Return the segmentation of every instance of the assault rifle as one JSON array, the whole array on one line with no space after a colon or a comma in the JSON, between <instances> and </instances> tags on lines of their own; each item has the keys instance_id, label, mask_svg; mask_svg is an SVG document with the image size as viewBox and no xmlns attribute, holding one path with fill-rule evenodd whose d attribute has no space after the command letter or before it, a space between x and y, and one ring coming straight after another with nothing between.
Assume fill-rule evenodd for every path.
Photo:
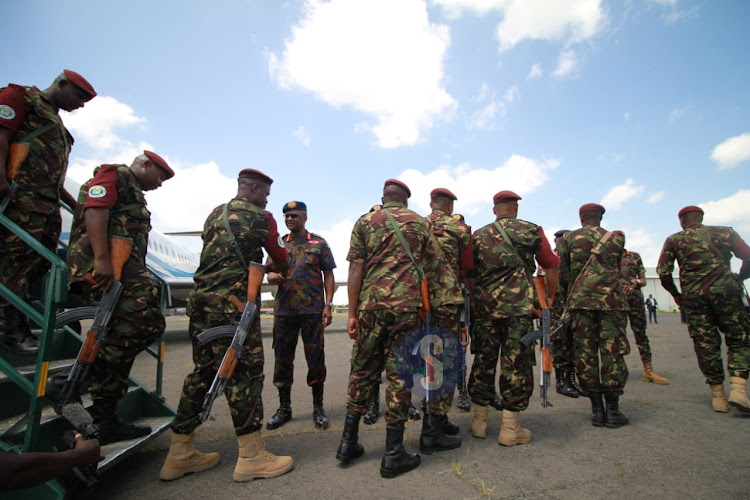
<instances>
[{"instance_id":1,"label":"assault rifle","mask_svg":"<svg viewBox=\"0 0 750 500\"><path fill-rule=\"evenodd\" d=\"M105 293L96 309L94 320L91 329L87 332L86 337L77 357L65 381L56 403L63 408L74 399L78 399L78 387L86 378L91 366L95 360L102 345L108 334L108 325L118 301L122 291L122 285L121 281L123 268L129 257L132 249L133 240L125 237L112 237L109 242L110 260L114 273L114 277L110 289ZM83 278L91 284L97 285L90 273Z\"/></svg>"},{"instance_id":2,"label":"assault rifle","mask_svg":"<svg viewBox=\"0 0 750 500\"><path fill-rule=\"evenodd\" d=\"M522 337L521 341L527 348L535 341L541 339L542 345L540 350L541 354L540 373L540 392L542 400L542 406L546 408L553 405L548 400L548 389L550 385L550 381L552 368L552 361L550 351L552 331L551 333L551 319L549 307L546 300L546 292L545 279L542 277L534 277L533 280L539 301L541 312L541 330L536 330L528 333ZM555 328L555 334L563 325L561 320L559 320L560 325Z\"/></svg>"},{"instance_id":3,"label":"assault rifle","mask_svg":"<svg viewBox=\"0 0 750 500\"><path fill-rule=\"evenodd\" d=\"M242 313L239 323L236 327L232 325L223 325L206 330L197 336L198 341L204 345L216 339L226 337L232 337L232 342L225 353L218 371L205 397L202 411L201 422L208 420L213 405L217 397L223 393L228 381L232 376L241 357L244 343L258 313L256 301L266 269L264 265L254 262L250 262L248 272L248 284L246 301L244 304L232 294L228 300Z\"/></svg>"},{"instance_id":4,"label":"assault rifle","mask_svg":"<svg viewBox=\"0 0 750 500\"><path fill-rule=\"evenodd\" d=\"M11 143L8 158L8 162L6 168L6 176L10 182L10 192L4 197L0 203L0 213L4 213L4 212L17 188L17 184L14 180L22 164L25 160L28 154L30 146L29 143Z\"/></svg>"},{"instance_id":5,"label":"assault rifle","mask_svg":"<svg viewBox=\"0 0 750 500\"><path fill-rule=\"evenodd\" d=\"M467 363L466 354L469 341L469 333L471 330L471 311L470 296L464 282L461 286L464 304L461 313L461 318L460 343L462 355L459 374L458 388L459 394L457 404L458 409L465 411L470 411L470 399L466 385Z\"/></svg>"}]
</instances>

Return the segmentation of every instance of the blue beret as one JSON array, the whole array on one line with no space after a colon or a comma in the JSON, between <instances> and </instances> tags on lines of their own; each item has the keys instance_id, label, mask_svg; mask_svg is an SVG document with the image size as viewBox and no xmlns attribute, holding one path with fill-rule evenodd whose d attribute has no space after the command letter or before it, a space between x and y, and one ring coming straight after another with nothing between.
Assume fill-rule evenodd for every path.
<instances>
[{"instance_id":1,"label":"blue beret","mask_svg":"<svg viewBox=\"0 0 750 500\"><path fill-rule=\"evenodd\" d=\"M283 213L287 213L287 212L292 210L307 211L306 203L299 201L290 201L285 204L282 209Z\"/></svg>"}]
</instances>

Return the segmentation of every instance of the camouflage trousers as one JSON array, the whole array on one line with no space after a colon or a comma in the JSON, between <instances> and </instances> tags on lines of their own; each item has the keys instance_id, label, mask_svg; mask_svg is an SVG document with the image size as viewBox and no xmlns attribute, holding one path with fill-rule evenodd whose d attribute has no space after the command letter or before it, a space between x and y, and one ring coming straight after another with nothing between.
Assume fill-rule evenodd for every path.
<instances>
[{"instance_id":1,"label":"camouflage trousers","mask_svg":"<svg viewBox=\"0 0 750 500\"><path fill-rule=\"evenodd\" d=\"M625 310L578 310L571 311L571 327L574 333L576 366L577 375L583 389L589 392L611 393L617 395L622 395L628 376L628 371L624 356L630 352L629 344L626 336L627 314Z\"/></svg>"},{"instance_id":2,"label":"camouflage trousers","mask_svg":"<svg viewBox=\"0 0 750 500\"><path fill-rule=\"evenodd\" d=\"M682 307L687 309L688 327L689 333L693 341L699 367L706 379L706 384L717 385L724 382L724 371L721 355L721 337L719 331L724 334L727 350L727 366L730 377L739 377L747 379L750 371L750 319L742 304L739 294L709 294L707 295L686 297Z\"/></svg>"},{"instance_id":3,"label":"camouflage trousers","mask_svg":"<svg viewBox=\"0 0 750 500\"><path fill-rule=\"evenodd\" d=\"M275 356L273 383L278 387L291 387L293 383L294 363L299 334L300 333L303 341L304 351L308 367L307 382L308 386L325 383L327 371L325 363L324 340L324 330L320 314L305 314L293 316L276 316L274 320L273 337L273 345Z\"/></svg>"},{"instance_id":4,"label":"camouflage trousers","mask_svg":"<svg viewBox=\"0 0 750 500\"><path fill-rule=\"evenodd\" d=\"M447 305L436 307L433 311L433 325L452 333L459 339L460 333L460 311L463 305ZM455 390L442 397L430 400L430 413L436 415L447 415L451 407ZM424 398L422 401L422 410L426 412L426 406Z\"/></svg>"},{"instance_id":5,"label":"camouflage trousers","mask_svg":"<svg viewBox=\"0 0 750 500\"><path fill-rule=\"evenodd\" d=\"M642 362L645 363L651 362L652 356L648 337L646 333L647 326L646 311L644 307L644 300L642 292L639 290L627 295L629 308L627 313L630 324Z\"/></svg>"},{"instance_id":6,"label":"camouflage trousers","mask_svg":"<svg viewBox=\"0 0 750 500\"><path fill-rule=\"evenodd\" d=\"M495 378L498 359L500 360L499 393L502 398L503 408L513 411L522 411L526 409L533 391L533 380L532 349L521 344L521 338L533 329L531 316L521 316L478 321L472 333L471 352L475 355L468 386L469 394L473 403L483 406L489 405L495 399Z\"/></svg>"},{"instance_id":7,"label":"camouflage trousers","mask_svg":"<svg viewBox=\"0 0 750 500\"><path fill-rule=\"evenodd\" d=\"M408 411L411 399L411 393L397 373L395 353L400 343L407 335L418 327L419 322L416 312L397 312L390 309L359 311L360 337L352 350L351 372L346 403L348 415L365 415L374 390L378 389L382 370L385 368L387 382L385 396L387 407L385 418L387 425L403 427L408 419Z\"/></svg>"},{"instance_id":8,"label":"camouflage trousers","mask_svg":"<svg viewBox=\"0 0 750 500\"><path fill-rule=\"evenodd\" d=\"M93 401L100 403L115 403L124 397L128 388L128 377L136 356L148 347L165 331L165 320L161 310L157 287L152 282L125 282L119 299L109 324L109 334L91 368L89 383L89 391Z\"/></svg>"},{"instance_id":9,"label":"camouflage trousers","mask_svg":"<svg viewBox=\"0 0 750 500\"><path fill-rule=\"evenodd\" d=\"M39 254L19 238L4 227L0 225L0 282L25 301L30 300L29 291L30 286L41 278L50 268L50 262ZM61 229L60 209L57 203L46 199L33 199L30 195L25 196L19 192L19 196L5 210L4 215L51 251L56 252ZM9 303L0 297L0 307L5 307Z\"/></svg>"},{"instance_id":10,"label":"camouflage trousers","mask_svg":"<svg viewBox=\"0 0 750 500\"><path fill-rule=\"evenodd\" d=\"M573 369L575 364L574 361L574 349L573 336L569 324L565 324L560 329L551 339L551 351L554 367L560 369Z\"/></svg>"},{"instance_id":11,"label":"camouflage trousers","mask_svg":"<svg viewBox=\"0 0 750 500\"><path fill-rule=\"evenodd\" d=\"M171 425L171 429L178 434L190 434L200 425L203 405L205 397L218 371L225 353L231 342L232 338L219 338L207 345L201 344L197 339L197 335L210 328L231 324L235 314L211 313L196 313L191 317L189 331L193 347L194 371L185 377L176 416ZM245 340L241 358L238 361L232 377L227 383L224 392L228 404L236 435L249 434L261 429L263 422L262 392L264 377L264 355L261 335L259 315L253 323L250 331Z\"/></svg>"}]
</instances>

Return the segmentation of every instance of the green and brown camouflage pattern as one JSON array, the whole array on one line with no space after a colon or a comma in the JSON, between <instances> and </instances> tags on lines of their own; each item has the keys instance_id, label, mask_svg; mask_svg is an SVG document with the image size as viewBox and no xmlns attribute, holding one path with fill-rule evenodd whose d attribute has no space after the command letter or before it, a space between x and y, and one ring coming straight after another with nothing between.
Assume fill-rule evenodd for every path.
<instances>
[{"instance_id":1,"label":"green and brown camouflage pattern","mask_svg":"<svg viewBox=\"0 0 750 500\"><path fill-rule=\"evenodd\" d=\"M730 227L700 225L699 227L686 229L668 237L663 246L656 271L659 276L672 276L675 260L679 266L679 273L681 293L688 298L711 293L722 294L740 293L740 286L730 270L729 263L732 256L732 251L740 236ZM716 255L709 245L709 239L722 255Z\"/></svg>"},{"instance_id":2,"label":"green and brown camouflage pattern","mask_svg":"<svg viewBox=\"0 0 750 500\"><path fill-rule=\"evenodd\" d=\"M448 305L441 305L434 308L432 312L433 322L434 326L449 332L453 334L459 342L460 338L460 316L462 305L456 305L450 304ZM453 399L454 393L453 391L444 396L432 399L430 403L430 413L436 415L447 415L451 407ZM426 412L426 406L424 398L422 401L422 410ZM460 344L456 341L456 345L460 348Z\"/></svg>"},{"instance_id":3,"label":"green and brown camouflage pattern","mask_svg":"<svg viewBox=\"0 0 750 500\"><path fill-rule=\"evenodd\" d=\"M636 287L631 293L626 295L628 305L627 314L632 331L643 363L651 362L652 357L649 340L646 332L647 326L646 315L646 311L644 307L644 297L640 288ZM626 250L621 261L621 275L623 287L632 284L632 281L638 279L641 275L645 276L645 267L643 266L642 259L639 253Z\"/></svg>"},{"instance_id":4,"label":"green and brown camouflage pattern","mask_svg":"<svg viewBox=\"0 0 750 500\"><path fill-rule=\"evenodd\" d=\"M135 175L127 165L116 165L116 187L118 195L117 201L110 211L108 237L119 236L133 239L133 243L130 255L124 267L121 282L151 282L150 274L146 266L146 256L148 249L148 236L151 229L150 219L151 215L143 192ZM83 280L83 276L93 270L94 257L86 227L84 214L86 198L92 178L81 186L79 193L71 230L70 244L67 256L68 270L71 283ZM93 171L96 175L100 166Z\"/></svg>"},{"instance_id":5,"label":"green and brown camouflage pattern","mask_svg":"<svg viewBox=\"0 0 750 500\"><path fill-rule=\"evenodd\" d=\"M542 248L542 241L537 224L516 218L502 217L497 220L505 230L523 261L525 267L521 267L517 258L493 222L475 231L473 235L474 265L474 274L476 281L474 303L476 317L481 320L487 320L495 318L532 315L535 302L535 290L530 278L536 267L534 257Z\"/></svg>"},{"instance_id":6,"label":"green and brown camouflage pattern","mask_svg":"<svg viewBox=\"0 0 750 500\"><path fill-rule=\"evenodd\" d=\"M599 255L594 257L586 268L577 285L574 284L595 247L607 231L602 227L586 226L565 234L558 248L561 261L560 270L560 292L568 301L568 309L601 310L628 310L627 300L622 285L618 267L624 253L624 237L614 233L602 247Z\"/></svg>"},{"instance_id":7,"label":"green and brown camouflage pattern","mask_svg":"<svg viewBox=\"0 0 750 500\"><path fill-rule=\"evenodd\" d=\"M308 386L325 383L327 372L325 361L325 351L324 330L320 312L313 314L305 314L289 316L275 316L273 331L274 369L273 381L274 385L280 388L292 386L293 382L295 355L299 336L302 337L305 356L308 368L307 381Z\"/></svg>"},{"instance_id":8,"label":"green and brown camouflage pattern","mask_svg":"<svg viewBox=\"0 0 750 500\"><path fill-rule=\"evenodd\" d=\"M581 386L585 391L607 393L622 395L629 375L625 359L630 350L626 334L627 316L625 310L611 310L613 311L577 309L571 312L571 328L574 332L576 372Z\"/></svg>"},{"instance_id":9,"label":"green and brown camouflage pattern","mask_svg":"<svg viewBox=\"0 0 750 500\"><path fill-rule=\"evenodd\" d=\"M433 308L444 305L458 305L463 304L463 297L460 286L458 260L462 251L469 246L471 242L468 227L439 210L435 210L428 218L433 236L425 252L423 259L424 270L428 280L429 288L429 301ZM436 243L440 250L435 247Z\"/></svg>"},{"instance_id":10,"label":"green and brown camouflage pattern","mask_svg":"<svg viewBox=\"0 0 750 500\"><path fill-rule=\"evenodd\" d=\"M422 259L428 245L430 227L426 219L397 202L388 202L379 210L372 211L360 217L353 227L347 260L351 262L364 262L363 282L358 304L358 311L367 311L379 309L392 309L399 312L416 311L421 305L419 286L420 279L415 266L404 249L384 211L388 209L404 237L414 258L418 260Z\"/></svg>"}]
</instances>

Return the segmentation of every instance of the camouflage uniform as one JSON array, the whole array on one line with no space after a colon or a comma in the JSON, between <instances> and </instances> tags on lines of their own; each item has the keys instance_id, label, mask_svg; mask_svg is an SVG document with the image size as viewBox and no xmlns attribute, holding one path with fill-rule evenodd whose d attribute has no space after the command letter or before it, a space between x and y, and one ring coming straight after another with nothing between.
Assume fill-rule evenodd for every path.
<instances>
[{"instance_id":1,"label":"camouflage uniform","mask_svg":"<svg viewBox=\"0 0 750 500\"><path fill-rule=\"evenodd\" d=\"M64 181L73 139L58 114L58 110L38 88L11 85L0 90L0 105L9 106L15 110L17 117L25 110L25 115L10 141L15 142L33 132L54 122L54 127L31 140L29 152L15 179L18 186L14 198L3 214L52 251L56 252L61 229L61 222L59 200ZM42 277L50 267L50 263L4 227L0 227L0 281L24 300L29 300L29 286ZM0 119L0 126L11 127L4 120ZM8 304L4 299L0 298L0 308Z\"/></svg>"},{"instance_id":2,"label":"camouflage uniform","mask_svg":"<svg viewBox=\"0 0 750 500\"><path fill-rule=\"evenodd\" d=\"M682 295L681 307L687 309L688 327L701 371L710 385L722 384L724 380L724 371L721 355L721 339L719 332L723 332L727 348L727 365L730 376L747 379L750 368L750 321L741 301L739 281L732 274L728 264L732 253L747 263L750 258L750 249L733 229L726 227L701 225L696 228L688 228L667 238L660 255L657 272L661 278L671 277L676 259L680 269L680 283ZM709 238L715 248L722 253L720 257L708 244Z\"/></svg>"},{"instance_id":3,"label":"camouflage uniform","mask_svg":"<svg viewBox=\"0 0 750 500\"><path fill-rule=\"evenodd\" d=\"M626 294L628 305L627 313L642 362L645 363L651 362L652 358L649 341L646 331L647 327L643 293L637 286L630 294ZM634 279L638 279L642 274L645 275L645 271L640 254L626 250L623 256L620 269L622 285L624 287L631 284Z\"/></svg>"},{"instance_id":4,"label":"camouflage uniform","mask_svg":"<svg viewBox=\"0 0 750 500\"><path fill-rule=\"evenodd\" d=\"M600 254L592 259L576 285L576 281L591 253L607 230L599 227L587 226L566 234L559 249L561 262L560 273L560 291L568 298L571 323L575 344L576 371L584 391L621 396L629 373L623 356L630 352L626 335L627 317L627 300L620 281L618 266L624 252L624 237L615 234L602 246Z\"/></svg>"},{"instance_id":5,"label":"camouflage uniform","mask_svg":"<svg viewBox=\"0 0 750 500\"><path fill-rule=\"evenodd\" d=\"M230 200L227 207L228 222L245 262L243 263L232 248L223 219L223 205L216 207L207 218L202 234L203 244L199 267L194 276L195 286L188 303L188 310L195 368L185 379L177 414L170 427L177 434L189 434L199 426L203 402L231 339L219 339L204 347L195 337L210 327L230 324L237 311L228 299L232 295L242 299L247 296L247 262L263 262L262 247L267 250L273 261L277 263L287 258L286 250L281 246L275 220L271 214L241 198ZM239 437L257 431L262 427L263 411L261 396L264 374L264 361L259 318L256 319L245 341L243 352L232 377L228 382L225 391L236 433Z\"/></svg>"},{"instance_id":6,"label":"camouflage uniform","mask_svg":"<svg viewBox=\"0 0 750 500\"><path fill-rule=\"evenodd\" d=\"M460 313L463 306L463 296L460 288L459 273L473 268L473 257L470 232L468 226L436 208L428 218L435 241L440 246L440 251L431 251L436 257L425 259L425 272L428 277L433 320L434 325L450 332L460 339ZM438 415L446 415L450 409L453 398L452 392L444 397L431 401L431 413Z\"/></svg>"},{"instance_id":7,"label":"camouflage uniform","mask_svg":"<svg viewBox=\"0 0 750 500\"><path fill-rule=\"evenodd\" d=\"M279 284L275 300L275 316L273 334L273 342L275 355L274 376L273 384L280 388L291 387L293 380L293 367L299 331L301 333L308 367L307 384L311 386L324 383L326 379L323 326L321 316L324 305L324 284L321 272L335 269L336 265L330 249L326 241L318 235L306 231L303 237L293 238L291 234L284 236L285 245L290 255L290 269L288 278Z\"/></svg>"},{"instance_id":8,"label":"camouflage uniform","mask_svg":"<svg viewBox=\"0 0 750 500\"><path fill-rule=\"evenodd\" d=\"M534 258L545 269L555 268L560 262L552 251L541 227L527 221L510 217L500 217L496 221L476 231L473 236L476 285L474 299L475 327L472 335L471 350L475 356L469 381L469 392L473 403L483 407L494 402L496 365L500 356L499 388L502 399L502 407L506 410L518 412L526 409L533 390L532 350L521 343L521 338L532 329L532 314L536 300L534 287L530 277L535 267ZM523 268L495 225L501 225L511 240L514 247L523 260Z\"/></svg>"},{"instance_id":9,"label":"camouflage uniform","mask_svg":"<svg viewBox=\"0 0 750 500\"><path fill-rule=\"evenodd\" d=\"M71 288L80 292L90 301L94 294L89 284L83 281L84 276L93 270L94 257L86 227L84 212L86 208L104 207L110 210L108 237L117 236L131 238L133 242L131 253L124 266L121 281L123 288L109 324L109 334L92 366L88 389L95 404L113 404L123 398L127 391L129 373L136 356L150 345L163 333L165 326L156 284L151 280L145 261L148 245L148 235L151 228L150 213L146 207L146 200L136 177L127 165L103 165L94 170L94 177L81 186L71 231L70 246L67 255ZM110 187L109 197L103 198L91 195L94 186L106 185Z\"/></svg>"},{"instance_id":10,"label":"camouflage uniform","mask_svg":"<svg viewBox=\"0 0 750 500\"><path fill-rule=\"evenodd\" d=\"M384 211L390 212L408 244L413 256L417 259L421 259L428 244L430 230L428 221L399 202L388 202L379 210L373 211L360 217L354 225L347 260L351 262L363 262L363 280L357 308L360 327L359 341L354 346L351 373L346 404L348 415L363 415L379 380L384 365L387 379L386 399L388 407L385 418L388 425L402 428L407 420L411 394L396 372L395 352L403 338L419 326L417 311L421 304L419 289L419 278L416 268L403 248Z\"/></svg>"}]
</instances>

